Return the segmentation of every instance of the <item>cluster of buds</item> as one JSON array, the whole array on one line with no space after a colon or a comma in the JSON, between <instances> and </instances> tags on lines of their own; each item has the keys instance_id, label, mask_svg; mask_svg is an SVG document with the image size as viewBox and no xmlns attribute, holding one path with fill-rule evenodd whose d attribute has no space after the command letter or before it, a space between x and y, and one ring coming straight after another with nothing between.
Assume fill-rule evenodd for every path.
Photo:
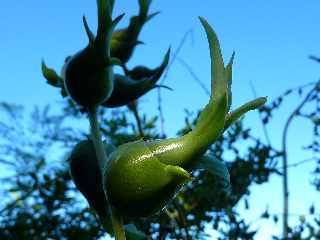
<instances>
[{"instance_id":1,"label":"cluster of buds","mask_svg":"<svg viewBox=\"0 0 320 240\"><path fill-rule=\"evenodd\" d=\"M123 29L115 30L116 25L120 21L124 14L121 15L112 20L112 12L114 1L98 0L98 25L96 37L89 27L86 18L83 16L83 24L89 40L88 45L77 53L72 56L67 57L63 66L60 74L51 68L47 67L44 61L42 61L42 72L48 83L53 86L59 88L63 97L71 97L78 104L85 109L94 105L101 105L110 108L124 106L141 97L151 90L159 86L157 83L169 62L170 50L167 51L160 66L153 69L140 65L129 70L126 65L133 53L136 46L142 42L138 40L139 35L146 22L159 13L148 14L151 0L139 0L139 6L140 10L138 15L131 17L128 27ZM113 69L113 65L119 65L124 69L124 74L114 74Z\"/></svg>"},{"instance_id":2,"label":"cluster of buds","mask_svg":"<svg viewBox=\"0 0 320 240\"><path fill-rule=\"evenodd\" d=\"M232 94L231 93L233 54L228 63L224 64L218 39L214 31L204 18L200 17L201 23L206 33L209 45L211 65L211 95L207 105L202 110L194 128L189 133L177 138L146 141L142 139L115 147L109 144L103 144L106 158L102 160L98 158L92 140L84 140L77 144L70 155L70 171L77 187L86 198L91 206L98 214L103 224L107 229L110 222L109 205L125 217L147 217L163 209L181 188L186 183L192 180L191 172L200 167L208 168L212 171L223 172L228 180L228 172L224 165L220 162L206 154L208 149L223 133L232 124L250 110L257 109L266 102L266 98L259 98L249 102L231 111ZM84 17L84 24L89 40L88 46L71 57L67 59L60 76L42 64L43 73L48 82L55 87L60 87L63 96L69 96L82 107L87 108L100 105L107 108L126 105L142 96L147 92L157 86L157 81L161 76L168 63L170 51L167 52L161 65L153 70L141 65L128 71L126 64L130 58L136 45L140 43L138 36L144 24L158 13L148 14L151 0L139 0L140 10L139 15L132 17L127 28L119 30L114 30L123 15L112 20L111 15L114 1L108 0L98 0L98 28L96 37L90 30ZM124 69L125 75L113 74L113 64L121 65Z\"/></svg>"}]
</instances>

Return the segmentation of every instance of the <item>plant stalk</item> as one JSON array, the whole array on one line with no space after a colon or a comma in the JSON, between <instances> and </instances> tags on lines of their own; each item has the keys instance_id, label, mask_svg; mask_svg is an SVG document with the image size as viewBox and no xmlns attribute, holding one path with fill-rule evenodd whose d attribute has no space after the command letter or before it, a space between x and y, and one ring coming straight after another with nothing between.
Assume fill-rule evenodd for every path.
<instances>
[{"instance_id":1,"label":"plant stalk","mask_svg":"<svg viewBox=\"0 0 320 240\"><path fill-rule=\"evenodd\" d=\"M287 145L287 140L288 130L290 125L294 118L298 115L300 111L306 103L307 103L314 92L319 86L320 82L315 83L315 87L310 90L306 96L300 103L296 108L290 115L285 124L282 137L282 154L283 165L282 163L283 173L283 239L287 240L288 238L288 231L289 227L288 223L289 209L289 197L288 176L288 166Z\"/></svg>"},{"instance_id":2,"label":"plant stalk","mask_svg":"<svg viewBox=\"0 0 320 240\"><path fill-rule=\"evenodd\" d=\"M91 106L93 107L88 107L88 113L90 125L90 129L93 142L100 168L101 169L103 169L106 162L107 157L106 153L104 149L104 145L102 141L101 136L99 124L97 117L97 106ZM126 240L123 224L122 216L118 214L116 210L110 205L109 210L112 217L112 223L115 236L115 240ZM108 199L108 197L105 190L104 190L106 198Z\"/></svg>"}]
</instances>

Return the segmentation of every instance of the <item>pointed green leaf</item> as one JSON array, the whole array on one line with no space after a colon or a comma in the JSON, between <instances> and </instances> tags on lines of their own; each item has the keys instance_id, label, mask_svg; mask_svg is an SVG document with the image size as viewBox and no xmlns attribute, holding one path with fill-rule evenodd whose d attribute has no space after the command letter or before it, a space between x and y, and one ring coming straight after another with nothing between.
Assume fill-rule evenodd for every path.
<instances>
[{"instance_id":1,"label":"pointed green leaf","mask_svg":"<svg viewBox=\"0 0 320 240\"><path fill-rule=\"evenodd\" d=\"M90 29L85 16L83 16L83 22L86 33L89 39L90 44L93 44L95 39L95 37L93 33Z\"/></svg>"},{"instance_id":2,"label":"pointed green leaf","mask_svg":"<svg viewBox=\"0 0 320 240\"><path fill-rule=\"evenodd\" d=\"M140 45L145 45L145 42L138 40L136 41L135 41L134 45L137 45L135 46Z\"/></svg>"},{"instance_id":3,"label":"pointed green leaf","mask_svg":"<svg viewBox=\"0 0 320 240\"><path fill-rule=\"evenodd\" d=\"M225 130L232 124L236 121L242 116L249 111L252 110L256 109L260 107L266 103L267 99L266 97L260 97L245 104L228 114L226 120L225 126Z\"/></svg>"},{"instance_id":4,"label":"pointed green leaf","mask_svg":"<svg viewBox=\"0 0 320 240\"><path fill-rule=\"evenodd\" d=\"M124 13L121 14L115 18L112 22L111 26L112 30L113 31L116 26L124 16L126 14Z\"/></svg>"},{"instance_id":5,"label":"pointed green leaf","mask_svg":"<svg viewBox=\"0 0 320 240\"><path fill-rule=\"evenodd\" d=\"M227 83L225 79L224 68L224 64L218 39L213 29L212 28L204 18L200 17L199 18L206 32L209 45L211 62L211 98L215 99L219 99L221 98L226 94L227 90Z\"/></svg>"},{"instance_id":6,"label":"pointed green leaf","mask_svg":"<svg viewBox=\"0 0 320 240\"><path fill-rule=\"evenodd\" d=\"M232 67L234 59L235 53L234 51L230 59L230 60L225 69L225 77L228 84L228 112L230 108L232 103L232 93L231 89L232 81Z\"/></svg>"},{"instance_id":7,"label":"pointed green leaf","mask_svg":"<svg viewBox=\"0 0 320 240\"><path fill-rule=\"evenodd\" d=\"M60 87L62 82L62 80L60 76L52 69L47 67L44 61L45 60L42 60L41 67L43 76L46 78L48 84L49 84L55 87Z\"/></svg>"},{"instance_id":8,"label":"pointed green leaf","mask_svg":"<svg viewBox=\"0 0 320 240\"><path fill-rule=\"evenodd\" d=\"M228 109L228 85L225 76L225 70L220 48L218 40L216 35L213 30L204 18L200 17L200 20L206 32L209 45L211 61L211 97L209 102L203 110L198 118L196 126L193 132L196 135L201 135L203 144L209 146L219 137L223 130L225 122L225 117L227 113Z\"/></svg>"},{"instance_id":9,"label":"pointed green leaf","mask_svg":"<svg viewBox=\"0 0 320 240\"><path fill-rule=\"evenodd\" d=\"M145 22L149 21L150 20L162 12L158 11L153 13L149 15L148 15Z\"/></svg>"}]
</instances>

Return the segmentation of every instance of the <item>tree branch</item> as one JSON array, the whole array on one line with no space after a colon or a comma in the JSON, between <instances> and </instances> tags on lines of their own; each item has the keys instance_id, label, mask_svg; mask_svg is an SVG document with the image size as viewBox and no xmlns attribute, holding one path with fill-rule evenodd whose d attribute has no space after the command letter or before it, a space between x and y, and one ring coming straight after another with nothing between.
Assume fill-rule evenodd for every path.
<instances>
[{"instance_id":1,"label":"tree branch","mask_svg":"<svg viewBox=\"0 0 320 240\"><path fill-rule=\"evenodd\" d=\"M283 237L284 239L288 239L288 221L289 201L288 178L288 167L287 146L287 140L288 130L290 125L294 118L300 111L303 107L309 100L312 95L319 87L320 82L318 81L315 85L308 93L306 96L294 110L290 115L285 124L282 137L282 148L283 168L282 166L283 172Z\"/></svg>"}]
</instances>

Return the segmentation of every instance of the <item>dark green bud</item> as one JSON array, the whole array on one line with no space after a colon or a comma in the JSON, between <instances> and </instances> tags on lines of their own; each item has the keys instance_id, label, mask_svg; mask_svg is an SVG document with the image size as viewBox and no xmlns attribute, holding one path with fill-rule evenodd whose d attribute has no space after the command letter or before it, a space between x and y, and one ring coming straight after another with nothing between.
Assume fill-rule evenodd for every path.
<instances>
[{"instance_id":1,"label":"dark green bud","mask_svg":"<svg viewBox=\"0 0 320 240\"><path fill-rule=\"evenodd\" d=\"M211 96L209 102L202 111L193 130L185 135L174 139L170 139L146 141L142 140L121 145L108 157L108 163L104 169L103 182L106 191L110 201L120 213L126 216L142 217L147 216L160 210L168 203L185 182L191 180L191 176L188 172L198 165L200 160L206 151L221 135L228 127L248 111L259 107L265 103L266 98L260 98L245 104L234 111L229 112L231 100L231 92L232 66L234 54L225 68L220 48L219 42L213 30L203 18L199 18L206 32L209 44L211 60ZM220 175L228 181L227 171L221 165L216 162L209 163L207 158L207 165L214 171L220 171Z\"/></svg>"},{"instance_id":2,"label":"dark green bud","mask_svg":"<svg viewBox=\"0 0 320 240\"><path fill-rule=\"evenodd\" d=\"M158 67L152 70L145 68L140 67L132 72L135 77L139 76L141 78L132 78L128 76L124 76L119 74L115 74L114 88L112 93L110 97L102 105L110 108L115 107L123 106L129 104L131 101L136 100L148 92L153 88L158 87L157 82L160 78L167 65L169 61L170 50L168 50L161 65Z\"/></svg>"},{"instance_id":3,"label":"dark green bud","mask_svg":"<svg viewBox=\"0 0 320 240\"><path fill-rule=\"evenodd\" d=\"M84 17L84 24L89 40L89 44L82 50L77 53L67 60L64 67L63 76L65 88L72 99L80 105L84 107L92 106L100 104L109 98L112 92L114 79L113 74L112 63L113 61L110 56L111 37L114 28L123 15L119 16L112 22L111 16L113 1L103 0L97 0L98 10L98 24L97 35L95 38L89 27Z\"/></svg>"},{"instance_id":4,"label":"dark green bud","mask_svg":"<svg viewBox=\"0 0 320 240\"><path fill-rule=\"evenodd\" d=\"M131 70L127 70L126 73L126 75L133 79L138 81L145 78L149 78L153 77L160 78L162 74L168 65L170 56L170 47L169 49L165 55L161 64L157 67L153 69L151 69L145 66L141 66L141 65L135 67Z\"/></svg>"},{"instance_id":5,"label":"dark green bud","mask_svg":"<svg viewBox=\"0 0 320 240\"><path fill-rule=\"evenodd\" d=\"M73 56L69 62L67 62L65 74L65 87L68 93L72 99L80 105L85 107L99 104L109 98L113 89L113 71L111 67L107 67L103 64L95 63L93 62L94 58L94 53L90 53L92 49L88 48L84 50Z\"/></svg>"},{"instance_id":6,"label":"dark green bud","mask_svg":"<svg viewBox=\"0 0 320 240\"><path fill-rule=\"evenodd\" d=\"M115 31L112 36L111 47L111 56L119 59L124 64L129 60L134 50L137 45L143 43L138 40L139 35L145 23L156 15L158 14L158 12L148 15L149 8L152 1L150 0L139 0L139 6L140 8L139 15L131 17L129 24L127 28L121 29Z\"/></svg>"}]
</instances>

